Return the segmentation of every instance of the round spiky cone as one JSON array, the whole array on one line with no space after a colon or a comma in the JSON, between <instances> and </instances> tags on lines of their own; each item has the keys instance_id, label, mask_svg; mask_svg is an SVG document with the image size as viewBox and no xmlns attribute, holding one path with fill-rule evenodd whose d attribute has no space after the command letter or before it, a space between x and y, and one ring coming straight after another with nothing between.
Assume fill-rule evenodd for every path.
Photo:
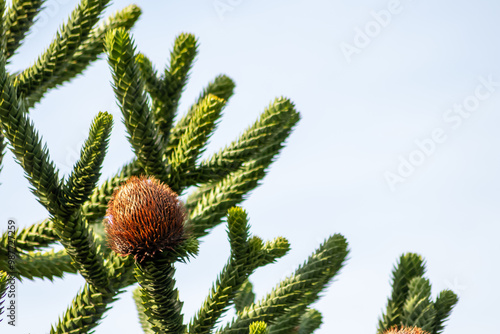
<instances>
[{"instance_id":1,"label":"round spiky cone","mask_svg":"<svg viewBox=\"0 0 500 334\"><path fill-rule=\"evenodd\" d=\"M141 262L147 257L152 257L158 252L166 250L172 250L187 238L185 226L186 212L176 193L166 185L152 177L138 177L134 176L114 192L108 206L105 224L109 247L122 256L133 255L136 260Z\"/></svg>"},{"instance_id":2,"label":"round spiky cone","mask_svg":"<svg viewBox=\"0 0 500 334\"><path fill-rule=\"evenodd\" d=\"M386 334L429 334L429 333L417 327L409 327L403 326L401 327L395 326L385 332L383 333Z\"/></svg>"}]
</instances>

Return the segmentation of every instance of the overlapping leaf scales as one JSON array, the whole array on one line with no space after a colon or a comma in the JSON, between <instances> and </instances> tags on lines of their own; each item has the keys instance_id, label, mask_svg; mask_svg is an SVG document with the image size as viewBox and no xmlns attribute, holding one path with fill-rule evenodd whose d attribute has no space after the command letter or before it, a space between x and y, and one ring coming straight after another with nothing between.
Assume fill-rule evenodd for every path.
<instances>
[{"instance_id":1,"label":"overlapping leaf scales","mask_svg":"<svg viewBox=\"0 0 500 334\"><path fill-rule=\"evenodd\" d=\"M151 260L148 259L139 264L135 271L136 276L141 285L141 290L143 303L146 314L154 332L165 332L182 334L185 330L185 325L183 324L182 305L178 297L178 292L175 286L175 280L173 277L175 270L173 266L169 261Z\"/></svg>"}]
</instances>

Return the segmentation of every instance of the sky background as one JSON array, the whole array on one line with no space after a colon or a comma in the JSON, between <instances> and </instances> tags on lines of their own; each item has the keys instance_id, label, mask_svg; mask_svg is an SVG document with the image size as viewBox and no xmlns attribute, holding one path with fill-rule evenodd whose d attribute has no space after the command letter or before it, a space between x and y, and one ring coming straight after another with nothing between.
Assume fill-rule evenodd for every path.
<instances>
[{"instance_id":1,"label":"sky background","mask_svg":"<svg viewBox=\"0 0 500 334\"><path fill-rule=\"evenodd\" d=\"M193 32L200 40L199 54L181 101L180 111L185 112L205 85L221 72L231 77L238 85L204 156L208 156L234 139L251 124L274 98L282 95L292 99L303 117L260 187L242 205L249 215L253 233L267 240L282 235L290 241L293 250L277 263L257 270L251 278L259 298L295 269L328 236L339 232L349 240L350 259L315 307L323 313L324 323L318 333L373 333L391 290L390 273L401 253L416 252L425 257L434 297L443 289L452 289L461 297L444 332L449 334L492 333L499 309L498 266L500 222L500 47L500 2L490 0L386 1L265 1L259 0L135 1L144 11L133 32L138 49L147 55L161 70L167 63L174 38L181 32ZM133 157L110 84L111 75L104 58L94 63L83 75L46 95L30 114L62 174L67 175L78 156L92 119L100 110L113 113L115 121L102 179L110 176ZM48 333L84 282L78 275L67 275L65 279L25 281L18 287L18 325L12 333ZM224 224L202 242L199 257L177 268L177 281L186 321L196 312L230 253ZM19 229L47 217L47 212L35 201L21 168L8 152L0 178L0 220L4 230L9 218L16 218ZM9 66L10 71L20 70L32 64L74 7L75 0L47 0L48 7ZM111 309L95 333L141 333L130 288ZM426 156L416 142L428 142L437 130L441 139ZM466 104L473 111L466 117L450 119L454 107ZM131 3L124 0L115 0L107 15ZM403 169L408 173L395 184L386 180ZM389 9L394 9L381 26L374 18ZM345 49L357 51L346 57ZM416 163L409 169L407 160ZM494 83L484 87L484 80ZM481 91L481 101L474 95Z\"/></svg>"}]
</instances>

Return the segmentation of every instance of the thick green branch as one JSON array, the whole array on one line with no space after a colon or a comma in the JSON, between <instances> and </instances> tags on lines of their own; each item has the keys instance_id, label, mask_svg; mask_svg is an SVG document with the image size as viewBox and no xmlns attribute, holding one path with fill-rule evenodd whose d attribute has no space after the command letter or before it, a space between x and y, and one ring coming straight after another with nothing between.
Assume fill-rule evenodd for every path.
<instances>
[{"instance_id":1,"label":"thick green branch","mask_svg":"<svg viewBox=\"0 0 500 334\"><path fill-rule=\"evenodd\" d=\"M178 145L181 137L188 128L191 118L196 109L196 106L209 95L213 95L227 102L234 92L235 84L232 79L224 75L219 75L211 82L204 89L196 101L189 110L172 128L168 140L167 155L170 155L172 150Z\"/></svg>"},{"instance_id":2,"label":"thick green branch","mask_svg":"<svg viewBox=\"0 0 500 334\"><path fill-rule=\"evenodd\" d=\"M243 166L236 171L231 173L219 181L212 185L202 187L191 194L186 201L186 205L190 211L190 216L193 226L193 234L197 237L201 237L208 234L209 230L220 223L221 219L229 208L236 205L242 201L245 195L256 187L266 174L268 168L280 151L293 126L298 120L298 114L282 131L279 135L280 139L276 144L267 147L263 149L258 157L243 164Z\"/></svg>"},{"instance_id":3,"label":"thick green branch","mask_svg":"<svg viewBox=\"0 0 500 334\"><path fill-rule=\"evenodd\" d=\"M13 0L11 5L5 14L4 31L5 29L6 48L5 52L6 58L10 58L21 44L34 22L36 16L41 10L45 0Z\"/></svg>"},{"instance_id":4,"label":"thick green branch","mask_svg":"<svg viewBox=\"0 0 500 334\"><path fill-rule=\"evenodd\" d=\"M245 333L250 323L257 321L263 321L271 323L284 314L293 306L312 303L318 295L338 272L342 267L348 252L347 243L344 237L338 234L331 237L320 246L316 252L311 255L307 261L295 271L295 274L287 278L278 284L276 288L259 302L248 307L239 313L237 319L223 329L221 333Z\"/></svg>"},{"instance_id":5,"label":"thick green branch","mask_svg":"<svg viewBox=\"0 0 500 334\"><path fill-rule=\"evenodd\" d=\"M108 290L110 286L109 280L111 276L104 264L104 257L95 234L84 217L81 216L80 211L76 211L75 213L68 217L63 221L57 218L55 220L56 230L62 244L75 263L76 268L85 279L99 289Z\"/></svg>"},{"instance_id":6,"label":"thick green branch","mask_svg":"<svg viewBox=\"0 0 500 334\"><path fill-rule=\"evenodd\" d=\"M402 325L421 328L423 331L429 332L433 330L436 312L430 299L431 291L431 286L429 280L422 277L415 277L410 281L409 286L408 297L403 307L401 321Z\"/></svg>"},{"instance_id":7,"label":"thick green branch","mask_svg":"<svg viewBox=\"0 0 500 334\"><path fill-rule=\"evenodd\" d=\"M53 250L45 252L31 252L27 254L20 255L15 264L16 270L16 276L19 278L26 278L32 280L35 278L47 278L52 281L54 277L62 278L65 273L77 273L77 270L73 264L70 256L63 250L56 252Z\"/></svg>"},{"instance_id":8,"label":"thick green branch","mask_svg":"<svg viewBox=\"0 0 500 334\"><path fill-rule=\"evenodd\" d=\"M50 334L66 334L87 333L89 332L98 325L104 314L108 309L108 304L114 301L116 296L119 293L111 292L104 292L95 288L93 285L86 284L74 299L71 305L64 314L62 318L59 319L57 324L51 328Z\"/></svg>"},{"instance_id":9,"label":"thick green branch","mask_svg":"<svg viewBox=\"0 0 500 334\"><path fill-rule=\"evenodd\" d=\"M322 316L320 312L314 309L308 309L301 317L300 322L299 329L297 334L311 334L322 325Z\"/></svg>"},{"instance_id":10,"label":"thick green branch","mask_svg":"<svg viewBox=\"0 0 500 334\"><path fill-rule=\"evenodd\" d=\"M211 333L217 322L222 315L227 309L236 295L237 292L250 275L257 267L257 261L252 260L257 257L257 255L263 243L252 243L258 247L249 247L248 239L249 237L249 227L246 213L240 208L235 207L229 210L228 215L228 235L231 247L231 256L228 262L218 277L200 309L190 323L188 332L192 334L206 334Z\"/></svg>"},{"instance_id":11,"label":"thick green branch","mask_svg":"<svg viewBox=\"0 0 500 334\"><path fill-rule=\"evenodd\" d=\"M54 223L51 220L47 219L43 221L24 228L16 232L16 234L12 237L15 239L16 251L18 253L22 253L28 251L34 251L48 246L57 241L58 239L55 229ZM2 236L0 240L0 256L6 255L7 252L9 236L7 230Z\"/></svg>"},{"instance_id":12,"label":"thick green branch","mask_svg":"<svg viewBox=\"0 0 500 334\"><path fill-rule=\"evenodd\" d=\"M431 334L441 334L445 328L444 324L447 320L451 314L452 310L458 301L458 296L453 292L449 290L442 290L434 302L434 308L436 312L435 319L433 327Z\"/></svg>"},{"instance_id":13,"label":"thick green branch","mask_svg":"<svg viewBox=\"0 0 500 334\"><path fill-rule=\"evenodd\" d=\"M422 277L425 272L425 265L421 256L413 253L408 253L401 256L397 265L394 267L392 275L392 293L391 297L388 301L386 311L379 320L379 324L378 333L382 333L393 326L401 324L402 316L402 310L408 296L410 281L415 277Z\"/></svg>"},{"instance_id":14,"label":"thick green branch","mask_svg":"<svg viewBox=\"0 0 500 334\"><path fill-rule=\"evenodd\" d=\"M291 100L280 98L274 101L261 115L257 121L250 127L236 140L210 158L201 162L198 168L194 171L193 176L187 175L190 180L184 181L189 184L202 183L219 180L230 173L238 169L246 161L259 156L265 148L271 146L279 144L284 140L284 133L288 134L291 127L299 120L299 116Z\"/></svg>"},{"instance_id":15,"label":"thick green branch","mask_svg":"<svg viewBox=\"0 0 500 334\"><path fill-rule=\"evenodd\" d=\"M36 196L39 202L46 207L49 212L54 215L58 213L58 201L61 190L60 182L56 168L49 156L47 148L43 145L33 125L27 116L26 109L23 101L19 100L16 90L11 83L8 75L5 70L5 59L3 55L0 55L0 88L1 92L0 107L0 119L5 135L11 144L14 155L25 171L26 175L32 186L32 191Z\"/></svg>"},{"instance_id":16,"label":"thick green branch","mask_svg":"<svg viewBox=\"0 0 500 334\"><path fill-rule=\"evenodd\" d=\"M168 160L171 172L168 184L175 191L179 193L186 184L185 180L190 171L194 170L196 162L200 155L203 151L206 143L212 133L221 114L222 110L225 105L225 100L220 99L212 95L209 95L197 105L196 110L193 114L188 127L179 141L179 145L174 150Z\"/></svg>"},{"instance_id":17,"label":"thick green branch","mask_svg":"<svg viewBox=\"0 0 500 334\"><path fill-rule=\"evenodd\" d=\"M104 21L101 25L92 29L87 39L82 42L69 60L54 70L54 74L43 85L39 87L37 91L31 94L28 101L30 107L40 100L47 91L60 85L74 78L85 70L93 61L97 60L104 50L104 39L107 32L117 28L123 27L129 30L138 19L141 13L140 8L134 5L130 5L112 15Z\"/></svg>"},{"instance_id":18,"label":"thick green branch","mask_svg":"<svg viewBox=\"0 0 500 334\"><path fill-rule=\"evenodd\" d=\"M137 287L137 288L133 290L133 297L137 310L138 314L139 322L144 333L145 334L154 334L151 323L149 323L147 317L145 313L145 310L142 299L142 295L140 287Z\"/></svg>"},{"instance_id":19,"label":"thick green branch","mask_svg":"<svg viewBox=\"0 0 500 334\"><path fill-rule=\"evenodd\" d=\"M149 108L145 91L144 83L138 66L135 60L135 48L131 39L128 33L125 29L116 29L106 35L106 47L108 55L108 61L113 73L114 86L114 90L124 117L125 124L129 135L129 140L134 150L139 164L148 175L153 175L157 177L161 180L167 180L167 173L163 159L163 149L158 131L154 123L154 118Z\"/></svg>"},{"instance_id":20,"label":"thick green branch","mask_svg":"<svg viewBox=\"0 0 500 334\"><path fill-rule=\"evenodd\" d=\"M143 54L139 53L136 57L136 61L138 65L147 90L154 102L155 101L161 98L162 92L164 89L164 81L159 78L157 71L154 67L151 61Z\"/></svg>"},{"instance_id":21,"label":"thick green branch","mask_svg":"<svg viewBox=\"0 0 500 334\"><path fill-rule=\"evenodd\" d=\"M255 298L255 294L253 291L253 287L252 283L248 280L246 281L245 281L237 292L234 298L234 302L235 308L237 313L241 312L245 307L249 306L254 303Z\"/></svg>"},{"instance_id":22,"label":"thick green branch","mask_svg":"<svg viewBox=\"0 0 500 334\"><path fill-rule=\"evenodd\" d=\"M190 209L195 210L195 205L210 199L212 197L211 193L217 194L221 192L229 192L228 196L233 197L236 189L226 190L225 184L235 184L235 188L239 188L238 182L234 182L233 178L243 176L242 174L247 174L243 178L248 182L244 182L250 187L249 191L257 186L257 182L265 176L266 170L281 150L286 140L289 136L293 128L299 122L300 116L293 108L290 111L289 118L279 126L275 128L276 133L269 142L267 146L262 146L253 158L244 162L241 167L237 170L227 174L228 170L224 169L220 170L222 179L217 181L221 176L215 177L216 182L207 183L190 194L186 204ZM275 101L273 105L281 104L288 105L284 99L280 98ZM240 202L236 202L232 205L235 205ZM234 165L238 166L239 162Z\"/></svg>"},{"instance_id":23,"label":"thick green branch","mask_svg":"<svg viewBox=\"0 0 500 334\"><path fill-rule=\"evenodd\" d=\"M18 100L16 89L11 85L10 79L5 72L3 55L0 55L3 61L0 61L0 83L2 98L0 104L0 116L6 136L11 143L13 152L23 168L32 186L32 190L41 204L45 206L54 219L54 225L58 236L80 272L88 281L103 289L108 289L108 278L102 258L96 245L95 236L85 220L81 215L79 210L68 210L62 196L63 190L55 167L49 156L48 151L39 138L34 126L30 121L23 102Z\"/></svg>"},{"instance_id":24,"label":"thick green branch","mask_svg":"<svg viewBox=\"0 0 500 334\"><path fill-rule=\"evenodd\" d=\"M51 85L51 81L61 72L72 59L80 46L88 37L93 27L98 21L101 14L108 5L109 0L83 0L72 13L67 23L60 28L55 38L47 49L37 60L34 65L26 69L16 77L15 84L18 88L18 93L23 95L27 100L27 105L30 106L34 105Z\"/></svg>"},{"instance_id":25,"label":"thick green branch","mask_svg":"<svg viewBox=\"0 0 500 334\"><path fill-rule=\"evenodd\" d=\"M97 183L100 176L100 172L109 141L109 137L111 132L112 122L112 116L107 113L99 113L94 120L91 126L89 136L82 149L80 158L77 162L63 189L64 201L61 206L69 213L79 209L82 204L89 198Z\"/></svg>"},{"instance_id":26,"label":"thick green branch","mask_svg":"<svg viewBox=\"0 0 500 334\"><path fill-rule=\"evenodd\" d=\"M159 333L171 333L182 334L186 331L183 322L183 317L181 311L183 303L179 301L178 292L175 286L175 280L173 277L175 269L169 259L163 258L146 258L142 263L138 263L135 271L137 280L141 286L142 298L145 311L154 332Z\"/></svg>"},{"instance_id":27,"label":"thick green branch","mask_svg":"<svg viewBox=\"0 0 500 334\"><path fill-rule=\"evenodd\" d=\"M163 89L160 95L155 99L153 99L154 111L156 122L162 136L165 145L168 141L173 119L176 113L180 98L182 92L188 79L188 74L197 53L197 41L194 35L183 33L177 37L174 44L174 48L170 56L170 64L169 68L165 70L163 81Z\"/></svg>"}]
</instances>

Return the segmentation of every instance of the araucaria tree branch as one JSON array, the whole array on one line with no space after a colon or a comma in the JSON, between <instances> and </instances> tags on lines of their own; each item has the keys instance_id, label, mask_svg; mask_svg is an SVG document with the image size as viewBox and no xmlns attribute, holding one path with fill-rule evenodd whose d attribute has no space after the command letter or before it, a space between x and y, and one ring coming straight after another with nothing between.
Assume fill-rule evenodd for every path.
<instances>
[{"instance_id":1,"label":"araucaria tree branch","mask_svg":"<svg viewBox=\"0 0 500 334\"><path fill-rule=\"evenodd\" d=\"M291 246L285 237L279 236L266 241L252 234L248 213L239 205L260 184L301 118L292 100L277 96L263 111L257 120L224 147L202 160L208 143L226 109L230 112L230 101L236 85L230 77L220 74L208 83L189 108L181 114L178 106L198 52L198 39L191 33L182 33L176 38L165 69L157 69L148 57L136 48L131 29L142 13L138 6L130 5L99 22L111 0L80 0L49 45L31 65L18 73L10 73L5 69L44 8L45 0L13 0L7 9L5 0L0 0L0 173L7 146L30 184L30 190L47 212L38 223L14 231L2 231L0 242L0 315L5 312L12 282L24 279L43 279L58 280L68 274L80 274L85 280L84 285L50 330L51 334L80 334L92 332L124 289L137 283L133 296L143 333L202 334L214 333L263 334L309 334L321 327L323 315L312 306L345 266L349 251L347 241L340 233L327 237L303 264L257 301L250 278L257 269L272 263L289 253ZM114 92L134 157L107 180L101 180L101 171L107 151L114 120L109 112L88 111L95 115L78 159L67 177L61 177L45 143L30 115L30 108L42 102L46 93L76 77L103 54L109 64ZM409 253L402 256L393 271L392 293L379 322L378 334L440 334L458 299L452 291L444 290L433 301L430 281L424 277L425 267L421 256ZM184 318L182 297L176 287L176 265L197 256L199 242L221 223L226 223L230 254L206 295L200 298L200 308L190 320ZM220 321L232 307L236 313L233 319L223 325ZM51 249L57 242L64 248Z\"/></svg>"}]
</instances>

